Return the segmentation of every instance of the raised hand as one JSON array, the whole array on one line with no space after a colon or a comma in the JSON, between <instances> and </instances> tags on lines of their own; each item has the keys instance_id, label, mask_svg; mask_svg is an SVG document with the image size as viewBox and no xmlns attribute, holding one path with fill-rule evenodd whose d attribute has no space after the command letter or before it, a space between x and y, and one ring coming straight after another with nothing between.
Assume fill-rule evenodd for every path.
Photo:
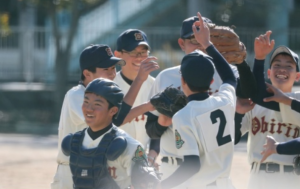
<instances>
[{"instance_id":1,"label":"raised hand","mask_svg":"<svg viewBox=\"0 0 300 189\"><path fill-rule=\"evenodd\" d=\"M264 60L269 53L273 50L275 43L275 41L274 40L270 41L270 36L272 32L273 31L268 31L264 34L260 35L260 36L255 38L254 45L255 59L260 60Z\"/></svg>"},{"instance_id":2,"label":"raised hand","mask_svg":"<svg viewBox=\"0 0 300 189\"><path fill-rule=\"evenodd\" d=\"M194 22L193 26L192 27L195 38L196 39L198 43L200 43L203 48L205 49L212 44L210 41L210 33L209 29L207 25L203 20L201 15L199 11L197 14L199 21Z\"/></svg>"},{"instance_id":3,"label":"raised hand","mask_svg":"<svg viewBox=\"0 0 300 189\"><path fill-rule=\"evenodd\" d=\"M150 73L155 70L159 69L159 66L157 62L156 63L157 58L153 56L150 56L148 57L142 61L140 66L138 74L136 78L136 79L140 79L141 81L145 81Z\"/></svg>"},{"instance_id":4,"label":"raised hand","mask_svg":"<svg viewBox=\"0 0 300 189\"><path fill-rule=\"evenodd\" d=\"M267 136L267 142L265 143L263 147L264 147L264 149L261 153L262 157L263 156L261 160L261 162L263 162L271 155L277 153L277 152L276 148L278 144L272 136Z\"/></svg>"}]
</instances>

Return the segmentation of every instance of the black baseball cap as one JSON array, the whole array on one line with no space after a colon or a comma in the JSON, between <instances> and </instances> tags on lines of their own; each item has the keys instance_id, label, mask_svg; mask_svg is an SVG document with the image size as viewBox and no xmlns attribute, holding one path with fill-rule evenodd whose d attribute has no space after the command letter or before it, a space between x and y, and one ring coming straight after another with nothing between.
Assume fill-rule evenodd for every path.
<instances>
[{"instance_id":1,"label":"black baseball cap","mask_svg":"<svg viewBox=\"0 0 300 189\"><path fill-rule=\"evenodd\" d=\"M119 109L121 105L123 100L124 94L121 89L117 84L112 81L108 79L102 78L96 78L88 84L85 90L85 93L93 93L97 95L99 95L106 99L109 102L115 106L117 106Z\"/></svg>"},{"instance_id":2,"label":"black baseball cap","mask_svg":"<svg viewBox=\"0 0 300 189\"><path fill-rule=\"evenodd\" d=\"M280 46L276 48L273 52L270 59L270 68L272 63L272 62L275 57L279 54L282 53L286 53L290 55L292 57L296 64L296 69L298 73L299 71L299 58L297 54L292 51L292 50L285 46Z\"/></svg>"},{"instance_id":3,"label":"black baseball cap","mask_svg":"<svg viewBox=\"0 0 300 189\"><path fill-rule=\"evenodd\" d=\"M129 52L134 50L137 46L142 45L144 45L148 47L149 50L150 48L146 34L142 31L137 29L129 29L121 33L117 40L117 47L116 45L117 51L121 51L124 50Z\"/></svg>"},{"instance_id":4,"label":"black baseball cap","mask_svg":"<svg viewBox=\"0 0 300 189\"><path fill-rule=\"evenodd\" d=\"M193 33L192 26L195 21L199 21L198 17L196 16L192 16L194 17L190 17L186 19L182 22L181 32L180 36L182 39L186 39L191 37L192 35L193 37ZM205 17L202 17L203 21L207 23L211 23L213 22L209 19Z\"/></svg>"},{"instance_id":5,"label":"black baseball cap","mask_svg":"<svg viewBox=\"0 0 300 189\"><path fill-rule=\"evenodd\" d=\"M83 50L80 56L80 67L82 71L85 69L96 67L99 68L108 68L117 64L121 65L119 66L123 66L127 63L125 61L119 58L115 57L114 56L110 47L106 45L92 44L91 44Z\"/></svg>"},{"instance_id":6,"label":"black baseball cap","mask_svg":"<svg viewBox=\"0 0 300 189\"><path fill-rule=\"evenodd\" d=\"M210 85L213 78L214 72L214 67L213 60L212 58L201 51L197 50L195 50L189 54L185 55L181 62L181 64L180 68L181 74L186 83L195 87L202 88L206 88L208 89Z\"/></svg>"}]
</instances>

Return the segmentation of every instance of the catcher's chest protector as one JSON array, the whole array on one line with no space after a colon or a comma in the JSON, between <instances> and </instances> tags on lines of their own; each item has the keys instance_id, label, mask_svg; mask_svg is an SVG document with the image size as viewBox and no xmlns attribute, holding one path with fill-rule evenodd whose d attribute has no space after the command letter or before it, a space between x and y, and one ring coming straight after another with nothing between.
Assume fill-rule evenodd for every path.
<instances>
[{"instance_id":1,"label":"catcher's chest protector","mask_svg":"<svg viewBox=\"0 0 300 189\"><path fill-rule=\"evenodd\" d=\"M110 175L107 168L107 159L105 154L109 145L113 140L116 136L115 134L117 130L113 127L112 131L104 135L97 148L89 149L82 149L82 142L84 138L85 128L83 131L75 133L73 136L71 143L70 166L73 177L73 188L76 189L119 189L117 184Z\"/></svg>"}]
</instances>

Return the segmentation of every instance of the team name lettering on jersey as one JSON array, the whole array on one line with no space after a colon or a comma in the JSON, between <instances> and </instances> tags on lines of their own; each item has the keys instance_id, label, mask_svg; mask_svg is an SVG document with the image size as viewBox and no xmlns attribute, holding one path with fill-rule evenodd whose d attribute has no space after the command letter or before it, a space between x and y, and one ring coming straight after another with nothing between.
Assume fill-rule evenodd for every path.
<instances>
[{"instance_id":1,"label":"team name lettering on jersey","mask_svg":"<svg viewBox=\"0 0 300 189\"><path fill-rule=\"evenodd\" d=\"M291 137L295 138L299 137L299 127L289 123L284 123L276 122L276 120L275 119L271 119L271 123L265 121L265 116L264 116L259 119L260 118L254 117L252 120L252 126L251 131L253 135L255 135L259 132L263 133L268 132L272 134L276 133L281 134L281 133L285 135L287 137Z\"/></svg>"},{"instance_id":2,"label":"team name lettering on jersey","mask_svg":"<svg viewBox=\"0 0 300 189\"><path fill-rule=\"evenodd\" d=\"M114 179L118 178L117 177L116 174L116 169L118 168L112 167L108 167L108 169L110 176Z\"/></svg>"}]
</instances>

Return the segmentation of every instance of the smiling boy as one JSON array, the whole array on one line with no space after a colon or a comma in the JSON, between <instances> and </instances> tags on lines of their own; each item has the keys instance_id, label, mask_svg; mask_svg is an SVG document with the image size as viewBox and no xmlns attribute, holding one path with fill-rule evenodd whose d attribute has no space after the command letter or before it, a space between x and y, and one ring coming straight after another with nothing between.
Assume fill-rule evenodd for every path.
<instances>
[{"instance_id":1,"label":"smiling boy","mask_svg":"<svg viewBox=\"0 0 300 189\"><path fill-rule=\"evenodd\" d=\"M294 189L299 188L300 182L299 177L293 173L293 160L295 156L291 155L282 155L274 154L268 157L263 164L261 163L263 147L267 136L273 136L277 141L284 142L299 137L300 123L293 121L293 117L297 112L292 113L291 107L283 104L282 103L272 102L279 111L270 110L259 105L257 105L250 111L246 113L241 123L242 124L241 131L243 134L248 132L248 160L252 167L248 187L248 189L274 189L285 188ZM267 74L273 85L285 93L299 99L300 97L299 93L291 93L294 82L299 80L300 76L299 69L298 55L286 46L278 46L273 52L270 59L270 67L268 70ZM273 49L275 44L274 40L270 41L271 30L265 34L261 35L255 39L254 47L255 53L255 60L253 72L258 82L258 99L255 99L258 103L263 102L264 93L266 93L266 86L264 80L264 61L266 57ZM289 115L288 115L284 112L289 112Z\"/></svg>"},{"instance_id":2,"label":"smiling boy","mask_svg":"<svg viewBox=\"0 0 300 189\"><path fill-rule=\"evenodd\" d=\"M146 155L140 143L123 131L114 126L112 122L113 118L118 112L123 100L123 93L119 86L109 79L98 78L89 83L84 94L84 101L82 105L82 111L86 122L89 127L77 132L74 134L70 134L63 139L62 146L62 150L65 155L70 157L70 168L72 173L73 183L73 188L79 189L83 188L100 189L98 188L113 189L123 189L129 187L131 184L131 170L136 161L144 161L147 165L147 160ZM151 172L149 172L151 178Z\"/></svg>"}]
</instances>

